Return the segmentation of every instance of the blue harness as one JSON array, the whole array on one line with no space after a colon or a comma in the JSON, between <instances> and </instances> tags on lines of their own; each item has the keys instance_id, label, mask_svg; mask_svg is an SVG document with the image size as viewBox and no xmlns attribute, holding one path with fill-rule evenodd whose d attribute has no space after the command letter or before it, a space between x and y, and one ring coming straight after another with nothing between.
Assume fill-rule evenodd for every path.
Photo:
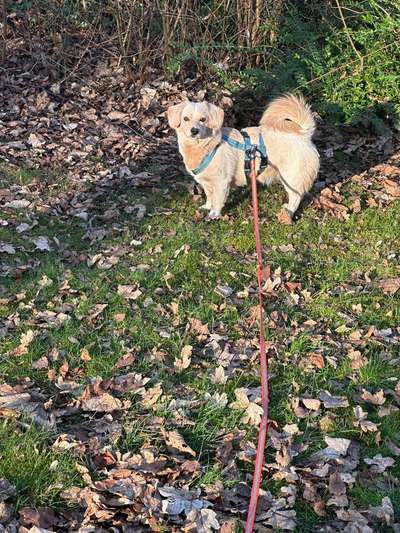
<instances>
[{"instance_id":1,"label":"blue harness","mask_svg":"<svg viewBox=\"0 0 400 533\"><path fill-rule=\"evenodd\" d=\"M244 151L245 155L244 169L246 177L249 178L250 174L250 155L252 144L249 135L245 130L241 130L244 142L242 143L231 138L226 135L222 135L222 140L210 153L206 155L197 167L191 171L194 175L198 175L206 169L214 157L218 149L222 142L225 142L236 149ZM259 171L262 171L268 164L267 150L262 136L260 132L257 149L260 159L260 166Z\"/></svg>"}]
</instances>

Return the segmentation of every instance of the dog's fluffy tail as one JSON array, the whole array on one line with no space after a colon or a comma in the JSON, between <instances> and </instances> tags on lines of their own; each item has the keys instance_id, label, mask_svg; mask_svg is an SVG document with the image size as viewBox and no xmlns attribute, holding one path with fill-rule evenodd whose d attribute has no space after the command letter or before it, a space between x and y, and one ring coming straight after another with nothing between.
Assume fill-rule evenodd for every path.
<instances>
[{"instance_id":1,"label":"dog's fluffy tail","mask_svg":"<svg viewBox=\"0 0 400 533\"><path fill-rule=\"evenodd\" d=\"M286 94L272 101L266 108L260 121L260 125L278 130L284 132L297 134L311 138L315 130L316 126L313 114L308 104L306 104L303 97L291 94Z\"/></svg>"}]
</instances>

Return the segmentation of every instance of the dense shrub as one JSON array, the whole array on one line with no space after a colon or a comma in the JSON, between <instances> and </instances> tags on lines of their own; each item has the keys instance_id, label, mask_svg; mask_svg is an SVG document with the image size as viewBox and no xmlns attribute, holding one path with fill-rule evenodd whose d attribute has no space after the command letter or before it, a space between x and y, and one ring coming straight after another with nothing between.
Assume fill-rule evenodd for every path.
<instances>
[{"instance_id":1,"label":"dense shrub","mask_svg":"<svg viewBox=\"0 0 400 533\"><path fill-rule=\"evenodd\" d=\"M323 113L336 121L357 122L369 120L379 129L388 117L395 123L398 112L400 77L400 5L392 0L283 0L109 0L102 2L95 0L67 0L56 2L49 0L13 0L8 7L14 24L28 41L38 36L51 41L63 75L84 58L78 48L88 57L107 55L116 58L131 76L141 75L143 80L149 76L151 69L163 70L167 77L212 76L234 91L244 86L259 90L268 95L288 90L299 90L315 99Z\"/></svg>"}]
</instances>

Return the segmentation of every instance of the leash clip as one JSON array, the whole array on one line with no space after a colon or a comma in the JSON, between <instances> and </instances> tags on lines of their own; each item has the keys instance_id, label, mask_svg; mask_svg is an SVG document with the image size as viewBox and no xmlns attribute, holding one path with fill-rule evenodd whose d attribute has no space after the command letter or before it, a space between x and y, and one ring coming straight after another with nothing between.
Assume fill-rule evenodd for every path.
<instances>
[{"instance_id":1,"label":"leash clip","mask_svg":"<svg viewBox=\"0 0 400 533\"><path fill-rule=\"evenodd\" d=\"M256 144L252 144L246 151L246 155L249 159L250 161L255 160L257 153L261 154L261 153L257 145Z\"/></svg>"}]
</instances>

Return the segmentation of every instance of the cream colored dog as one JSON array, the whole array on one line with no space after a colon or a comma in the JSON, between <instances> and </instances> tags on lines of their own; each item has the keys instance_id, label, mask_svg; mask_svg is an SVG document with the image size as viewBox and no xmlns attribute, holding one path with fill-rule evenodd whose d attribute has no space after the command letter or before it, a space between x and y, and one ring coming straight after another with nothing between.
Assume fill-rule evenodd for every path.
<instances>
[{"instance_id":1,"label":"cream colored dog","mask_svg":"<svg viewBox=\"0 0 400 533\"><path fill-rule=\"evenodd\" d=\"M186 101L168 108L168 123L177 133L179 149L187 170L204 189L207 200L202 208L209 210L209 218L218 218L225 203L231 186L244 186L247 182L244 167L245 151L232 146L226 141L226 137L243 144L243 136L238 130L231 128L223 128L224 110L208 102L197 103ZM316 127L313 115L309 107L301 97L288 94L277 98L266 108L258 127L250 127L245 129L252 143L258 144L261 134L267 150L268 165L258 176L258 181L268 185L276 181L282 183L288 195L288 203L284 205L279 217L282 222L290 223L305 193L309 191L315 181L319 167L319 155L311 139ZM260 158L256 158L257 172L260 168ZM203 169L206 158L210 159L203 170L196 172L199 168Z\"/></svg>"}]
</instances>

